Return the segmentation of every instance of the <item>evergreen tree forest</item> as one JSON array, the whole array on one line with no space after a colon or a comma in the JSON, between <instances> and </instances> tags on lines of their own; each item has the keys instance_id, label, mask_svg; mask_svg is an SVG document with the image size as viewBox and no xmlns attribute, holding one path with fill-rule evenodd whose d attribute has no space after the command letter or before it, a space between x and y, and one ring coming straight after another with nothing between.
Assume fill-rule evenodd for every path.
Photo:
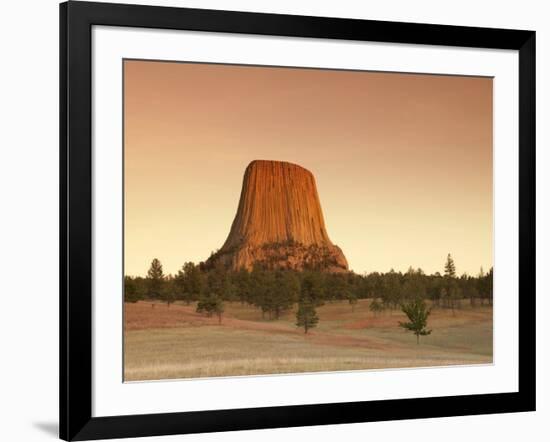
<instances>
[{"instance_id":1,"label":"evergreen tree forest","mask_svg":"<svg viewBox=\"0 0 550 442\"><path fill-rule=\"evenodd\" d=\"M125 302L148 300L154 303L163 302L169 307L171 303L178 301L186 304L197 303L197 311L210 316L216 316L221 323L225 302L238 302L253 306L260 310L264 319L275 320L296 306L298 311L296 324L307 329L315 327L318 319L314 309L328 302L347 301L352 312L359 299L372 299L370 309L375 316L387 310L396 310L417 300L428 301L431 308L452 309L453 313L465 305L464 301L472 306L492 304L493 268L486 272L482 269L476 276L464 275L458 276L453 259L450 254L442 262L443 273L426 274L420 269L409 268L405 273L392 270L385 273L376 272L360 275L352 272L342 273L329 273L312 269L299 272L290 270L271 270L258 266L250 270L229 271L220 266L208 268L203 264L185 263L175 275L165 275L159 260L153 259L146 277L125 277Z\"/></svg>"}]
</instances>

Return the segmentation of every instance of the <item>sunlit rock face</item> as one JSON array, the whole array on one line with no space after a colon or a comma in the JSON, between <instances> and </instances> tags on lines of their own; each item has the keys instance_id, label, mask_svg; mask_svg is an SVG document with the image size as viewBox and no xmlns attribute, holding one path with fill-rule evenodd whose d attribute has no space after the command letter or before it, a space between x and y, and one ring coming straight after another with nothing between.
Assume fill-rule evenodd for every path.
<instances>
[{"instance_id":1,"label":"sunlit rock face","mask_svg":"<svg viewBox=\"0 0 550 442\"><path fill-rule=\"evenodd\" d=\"M312 173L301 166L287 162L258 160L250 163L245 171L238 209L228 237L221 249L208 259L206 266L222 265L226 268L237 270L243 268L250 270L256 265L270 269L291 269L295 270L316 269L331 272L343 272L348 270L348 264L341 249L331 242L327 233L314 177Z\"/></svg>"}]
</instances>

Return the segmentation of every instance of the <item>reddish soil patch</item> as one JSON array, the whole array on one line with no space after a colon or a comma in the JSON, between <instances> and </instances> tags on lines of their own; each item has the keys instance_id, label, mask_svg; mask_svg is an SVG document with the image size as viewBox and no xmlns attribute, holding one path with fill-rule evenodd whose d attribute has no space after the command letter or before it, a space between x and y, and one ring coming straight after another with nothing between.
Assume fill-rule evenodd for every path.
<instances>
[{"instance_id":1,"label":"reddish soil patch","mask_svg":"<svg viewBox=\"0 0 550 442\"><path fill-rule=\"evenodd\" d=\"M147 302L139 302L134 304L125 303L125 330L139 330L159 328L192 327L219 325L218 317L214 316L210 318L195 311L193 306L173 305L169 307L165 304L156 303L153 308L151 303ZM259 322L236 319L225 314L222 318L222 326L246 330L255 330L271 332L296 333L301 332L297 329L291 329L284 324Z\"/></svg>"},{"instance_id":2,"label":"reddish soil patch","mask_svg":"<svg viewBox=\"0 0 550 442\"><path fill-rule=\"evenodd\" d=\"M379 316L366 318L354 321L344 325L343 327L347 329L355 329L376 328L395 327L399 321L402 321L406 318L402 315L394 315L396 316L389 315Z\"/></svg>"},{"instance_id":3,"label":"reddish soil patch","mask_svg":"<svg viewBox=\"0 0 550 442\"><path fill-rule=\"evenodd\" d=\"M217 323L217 318L208 318L198 314L190 307L175 305L169 307L165 304L144 302L139 302L134 304L126 303L124 308L125 314L124 323L126 331L133 330L139 330L157 328L190 327Z\"/></svg>"},{"instance_id":4,"label":"reddish soil patch","mask_svg":"<svg viewBox=\"0 0 550 442\"><path fill-rule=\"evenodd\" d=\"M151 302L140 302L133 304L125 303L125 331L165 328L176 328L210 326L219 325L218 318L214 317L209 318L203 315L196 313L193 306L173 305L169 307L165 304L155 303L153 308ZM259 331L260 332L304 336L303 330L284 323L273 323L242 320L224 315L221 326L241 330ZM380 349L385 346L367 337L356 337L313 330L305 337L314 344L341 346L358 347Z\"/></svg>"}]
</instances>

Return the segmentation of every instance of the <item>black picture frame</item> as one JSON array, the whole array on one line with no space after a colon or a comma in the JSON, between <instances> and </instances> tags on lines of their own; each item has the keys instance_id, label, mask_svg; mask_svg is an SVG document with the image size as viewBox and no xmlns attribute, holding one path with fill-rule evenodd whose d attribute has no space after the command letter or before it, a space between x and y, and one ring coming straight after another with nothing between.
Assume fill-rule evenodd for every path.
<instances>
[{"instance_id":1,"label":"black picture frame","mask_svg":"<svg viewBox=\"0 0 550 442\"><path fill-rule=\"evenodd\" d=\"M535 411L535 31L530 31L300 16L68 1L60 5L60 337L60 438L67 440L82 440L285 427L528 411ZM516 50L519 54L519 293L519 392L356 402L123 416L92 417L92 136L91 31L93 25L133 27L351 40Z\"/></svg>"}]
</instances>

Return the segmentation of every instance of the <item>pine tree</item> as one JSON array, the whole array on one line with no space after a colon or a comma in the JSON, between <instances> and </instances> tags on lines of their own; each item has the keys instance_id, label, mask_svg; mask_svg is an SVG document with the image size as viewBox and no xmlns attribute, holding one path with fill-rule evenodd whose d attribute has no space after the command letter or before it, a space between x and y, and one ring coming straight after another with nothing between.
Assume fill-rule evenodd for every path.
<instances>
[{"instance_id":1,"label":"pine tree","mask_svg":"<svg viewBox=\"0 0 550 442\"><path fill-rule=\"evenodd\" d=\"M273 279L273 273L262 269L258 266L255 266L252 271L249 283L249 297L250 301L253 305L261 310L262 314L262 319L264 319L267 312L270 320L272 315L272 310L271 297L274 284Z\"/></svg>"},{"instance_id":2,"label":"pine tree","mask_svg":"<svg viewBox=\"0 0 550 442\"><path fill-rule=\"evenodd\" d=\"M271 300L273 312L275 319L279 319L281 314L289 310L297 300L300 293L300 282L296 275L292 272L287 271L285 272L277 272L273 281L273 285L269 291L272 301Z\"/></svg>"},{"instance_id":3,"label":"pine tree","mask_svg":"<svg viewBox=\"0 0 550 442\"><path fill-rule=\"evenodd\" d=\"M491 306L493 303L493 267L491 267L489 271L485 277L486 281L487 293L487 297Z\"/></svg>"},{"instance_id":4,"label":"pine tree","mask_svg":"<svg viewBox=\"0 0 550 442\"><path fill-rule=\"evenodd\" d=\"M174 277L173 284L175 295L177 299L185 301L188 306L190 300L188 300L186 291L185 282L185 278L184 267L181 268Z\"/></svg>"},{"instance_id":5,"label":"pine tree","mask_svg":"<svg viewBox=\"0 0 550 442\"><path fill-rule=\"evenodd\" d=\"M447 294L448 304L452 311L453 317L455 314L455 308L460 307L460 299L462 295L461 289L456 280L451 280Z\"/></svg>"},{"instance_id":6,"label":"pine tree","mask_svg":"<svg viewBox=\"0 0 550 442\"><path fill-rule=\"evenodd\" d=\"M170 273L165 279L159 296L162 301L166 303L168 308L170 307L171 303L173 303L176 299L175 293L174 280L173 276Z\"/></svg>"},{"instance_id":7,"label":"pine tree","mask_svg":"<svg viewBox=\"0 0 550 442\"><path fill-rule=\"evenodd\" d=\"M454 261L452 258L450 252L447 257L447 260L445 264L445 276L448 277L452 278L456 277L456 269Z\"/></svg>"},{"instance_id":8,"label":"pine tree","mask_svg":"<svg viewBox=\"0 0 550 442\"><path fill-rule=\"evenodd\" d=\"M470 297L470 305L472 308L476 306L476 300L479 296L479 292L476 286L475 285L471 287L470 287L469 291Z\"/></svg>"},{"instance_id":9,"label":"pine tree","mask_svg":"<svg viewBox=\"0 0 550 442\"><path fill-rule=\"evenodd\" d=\"M346 297L351 307L352 313L355 311L355 308L358 302L358 299L356 293L355 294L352 290L348 290L346 293Z\"/></svg>"},{"instance_id":10,"label":"pine tree","mask_svg":"<svg viewBox=\"0 0 550 442\"><path fill-rule=\"evenodd\" d=\"M407 316L410 322L399 322L399 325L407 330L411 331L417 336L417 345L419 342L419 336L425 336L431 334L431 330L426 330L427 323L427 319L430 314L431 310L426 308L426 303L422 300L418 298L409 303L402 305L402 310Z\"/></svg>"},{"instance_id":11,"label":"pine tree","mask_svg":"<svg viewBox=\"0 0 550 442\"><path fill-rule=\"evenodd\" d=\"M206 317L210 317L214 314L216 314L218 318L218 322L221 323L224 310L224 305L223 301L220 296L210 293L211 294L201 296L197 305L196 309L197 313L204 313L208 316Z\"/></svg>"},{"instance_id":12,"label":"pine tree","mask_svg":"<svg viewBox=\"0 0 550 442\"><path fill-rule=\"evenodd\" d=\"M381 295L382 301L385 307L395 308L400 305L402 292L401 284L400 280L401 278L401 274L396 272L392 269L385 276L383 280L382 292Z\"/></svg>"},{"instance_id":13,"label":"pine tree","mask_svg":"<svg viewBox=\"0 0 550 442\"><path fill-rule=\"evenodd\" d=\"M446 308L452 308L454 316L454 310L456 301L459 295L459 288L458 288L455 280L456 276L456 269L454 261L449 252L444 268L444 275L445 283L444 281L445 296L442 296L442 299Z\"/></svg>"},{"instance_id":14,"label":"pine tree","mask_svg":"<svg viewBox=\"0 0 550 442\"><path fill-rule=\"evenodd\" d=\"M208 272L206 279L206 285L209 292L219 296L222 300L231 301L235 300L237 293L237 289L225 267L219 262L212 270Z\"/></svg>"},{"instance_id":15,"label":"pine tree","mask_svg":"<svg viewBox=\"0 0 550 442\"><path fill-rule=\"evenodd\" d=\"M244 268L240 268L233 276L233 280L236 287L237 297L242 305L246 302L250 302L250 273Z\"/></svg>"},{"instance_id":16,"label":"pine tree","mask_svg":"<svg viewBox=\"0 0 550 442\"><path fill-rule=\"evenodd\" d=\"M191 301L198 300L204 288L203 276L199 267L192 262L186 262L178 272L174 280L174 284L176 289L177 297L182 300L188 305Z\"/></svg>"},{"instance_id":17,"label":"pine tree","mask_svg":"<svg viewBox=\"0 0 550 442\"><path fill-rule=\"evenodd\" d=\"M329 274L325 276L325 280L324 284L325 288L324 293L324 298L331 301L348 299L351 287L348 281L344 275L334 274Z\"/></svg>"},{"instance_id":18,"label":"pine tree","mask_svg":"<svg viewBox=\"0 0 550 442\"><path fill-rule=\"evenodd\" d=\"M426 296L426 286L421 276L420 276L415 273L408 273L404 283L401 287L401 299L405 300L410 299L420 298L424 299Z\"/></svg>"},{"instance_id":19,"label":"pine tree","mask_svg":"<svg viewBox=\"0 0 550 442\"><path fill-rule=\"evenodd\" d=\"M164 278L163 270L161 262L156 258L154 258L151 263L151 265L147 273L147 297L153 299L158 299L161 297L163 288Z\"/></svg>"},{"instance_id":20,"label":"pine tree","mask_svg":"<svg viewBox=\"0 0 550 442\"><path fill-rule=\"evenodd\" d=\"M313 271L309 271L304 273L301 283L301 296L306 297L317 307L323 305L326 294L325 285L325 275L320 272Z\"/></svg>"},{"instance_id":21,"label":"pine tree","mask_svg":"<svg viewBox=\"0 0 550 442\"><path fill-rule=\"evenodd\" d=\"M478 275L478 278L483 278L485 275L485 273L482 265L480 268L480 271Z\"/></svg>"},{"instance_id":22,"label":"pine tree","mask_svg":"<svg viewBox=\"0 0 550 442\"><path fill-rule=\"evenodd\" d=\"M318 324L319 319L316 313L315 307L315 303L308 297L302 297L299 302L298 309L296 315L296 326L304 328L304 333L307 334L309 329L314 327Z\"/></svg>"},{"instance_id":23,"label":"pine tree","mask_svg":"<svg viewBox=\"0 0 550 442\"><path fill-rule=\"evenodd\" d=\"M125 302L134 303L142 299L142 295L139 290L137 282L134 278L127 276L124 279L124 298Z\"/></svg>"},{"instance_id":24,"label":"pine tree","mask_svg":"<svg viewBox=\"0 0 550 442\"><path fill-rule=\"evenodd\" d=\"M383 305L377 298L373 299L369 306L369 310L376 316L378 316L376 315L384 310L384 306Z\"/></svg>"}]
</instances>

